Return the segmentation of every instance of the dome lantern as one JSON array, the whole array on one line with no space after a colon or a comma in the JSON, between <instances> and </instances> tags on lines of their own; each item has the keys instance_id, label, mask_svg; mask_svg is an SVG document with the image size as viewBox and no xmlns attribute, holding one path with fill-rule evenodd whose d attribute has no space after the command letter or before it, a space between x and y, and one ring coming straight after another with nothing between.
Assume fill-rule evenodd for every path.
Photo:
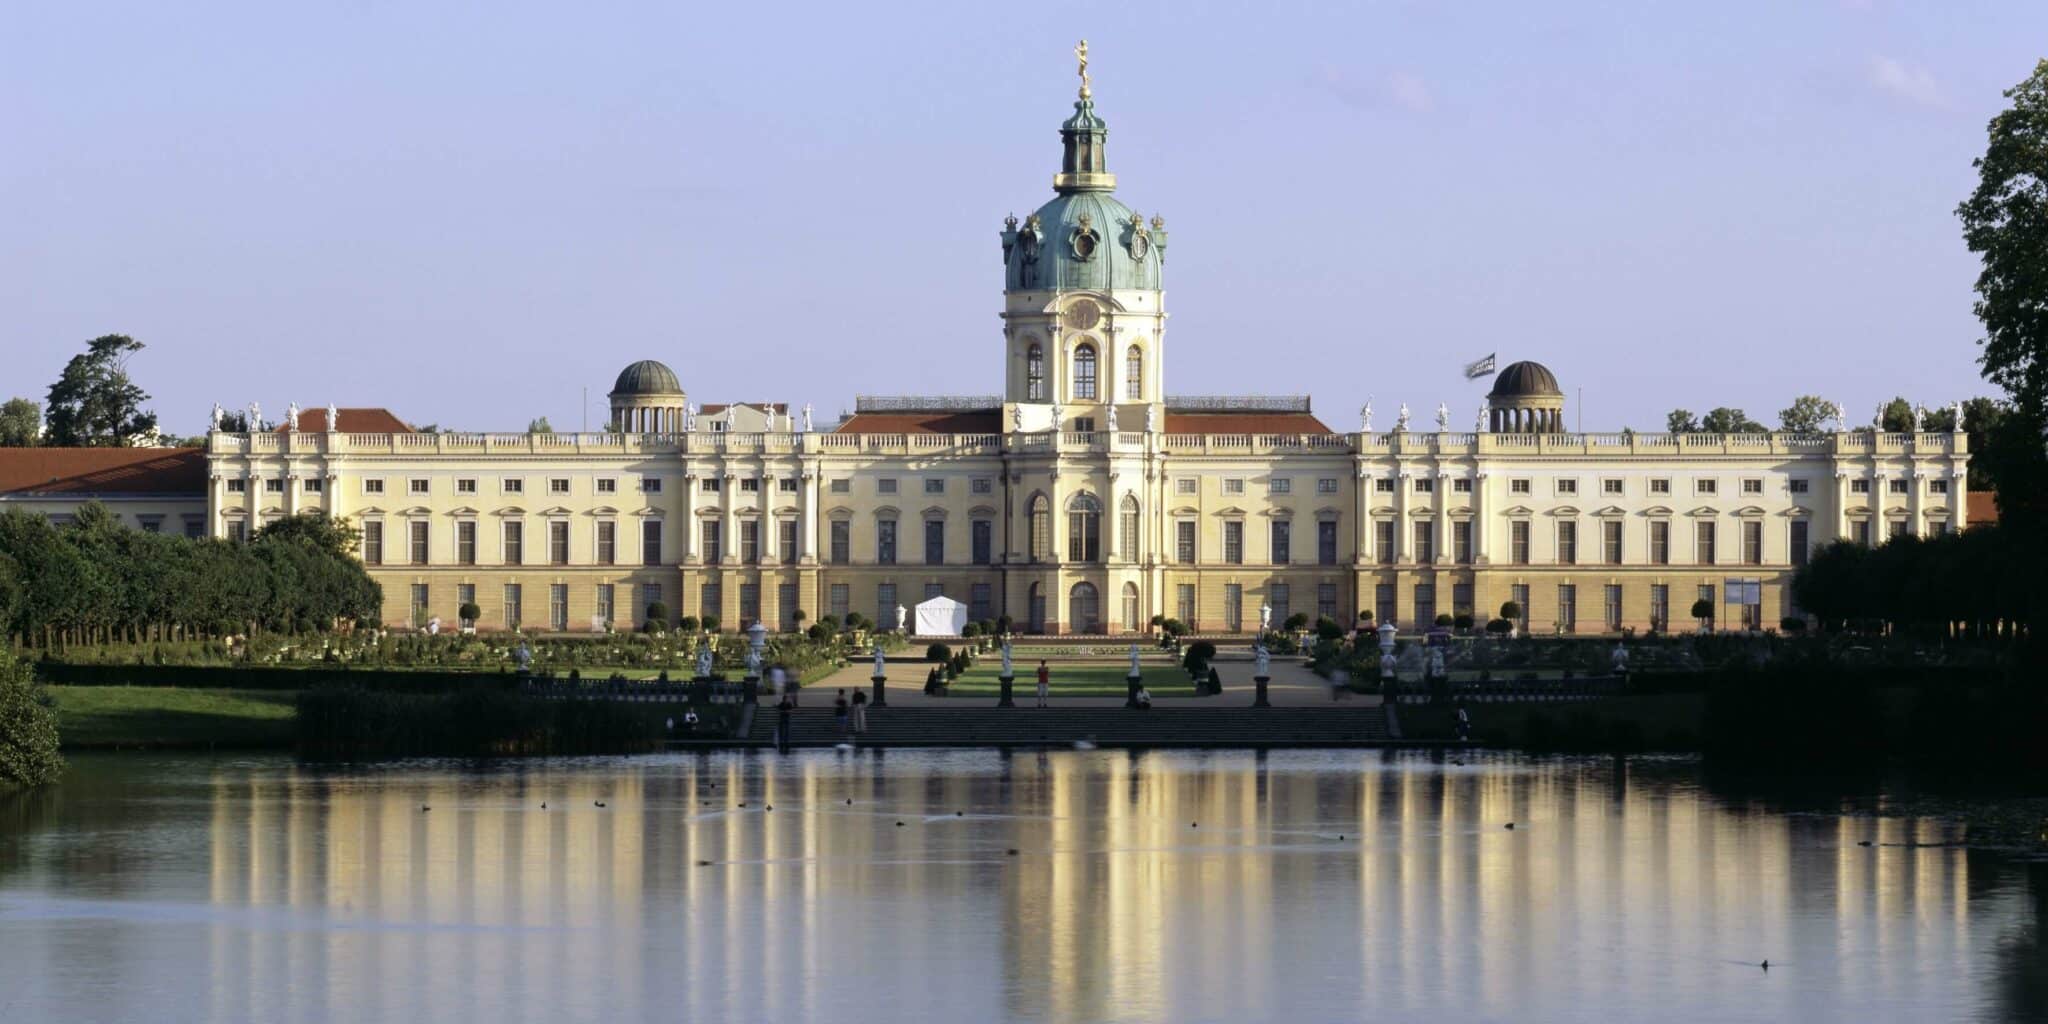
<instances>
[{"instance_id":1,"label":"dome lantern","mask_svg":"<svg viewBox=\"0 0 2048 1024\"><path fill-rule=\"evenodd\" d=\"M1564 395L1554 374L1542 364L1531 361L1518 361L1500 370L1488 395L1489 427L1493 433L1532 433L1543 434L1563 432Z\"/></svg>"},{"instance_id":2,"label":"dome lantern","mask_svg":"<svg viewBox=\"0 0 2048 1024\"><path fill-rule=\"evenodd\" d=\"M640 360L629 365L620 372L609 395L611 412L610 429L617 433L676 433L686 430L687 397L674 371L657 360Z\"/></svg>"}]
</instances>

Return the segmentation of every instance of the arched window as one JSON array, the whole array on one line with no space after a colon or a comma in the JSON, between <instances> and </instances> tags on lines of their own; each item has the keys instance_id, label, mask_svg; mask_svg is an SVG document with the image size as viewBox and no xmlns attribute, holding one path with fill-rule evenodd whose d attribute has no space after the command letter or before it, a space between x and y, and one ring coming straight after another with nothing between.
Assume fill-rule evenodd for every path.
<instances>
[{"instance_id":1,"label":"arched window","mask_svg":"<svg viewBox=\"0 0 2048 1024\"><path fill-rule=\"evenodd\" d=\"M1140 619L1141 615L1139 590L1135 584L1127 582L1123 589L1123 623L1125 631L1134 633L1140 631Z\"/></svg>"},{"instance_id":2,"label":"arched window","mask_svg":"<svg viewBox=\"0 0 2048 1024\"><path fill-rule=\"evenodd\" d=\"M1093 400L1097 398L1097 367L1096 350L1092 344L1083 343L1074 351L1073 398L1077 400Z\"/></svg>"},{"instance_id":3,"label":"arched window","mask_svg":"<svg viewBox=\"0 0 2048 1024\"><path fill-rule=\"evenodd\" d=\"M1093 495L1081 492L1069 502L1068 561L1093 563L1101 561L1101 505Z\"/></svg>"},{"instance_id":4,"label":"arched window","mask_svg":"<svg viewBox=\"0 0 2048 1024\"><path fill-rule=\"evenodd\" d=\"M1070 591L1067 632L1081 634L1095 634L1101 632L1099 596L1095 587L1090 583L1083 581L1075 584Z\"/></svg>"},{"instance_id":5,"label":"arched window","mask_svg":"<svg viewBox=\"0 0 2048 1024\"><path fill-rule=\"evenodd\" d=\"M1047 559L1051 557L1051 547L1049 501L1043 494L1033 496L1029 508L1030 556L1035 561Z\"/></svg>"},{"instance_id":6,"label":"arched window","mask_svg":"<svg viewBox=\"0 0 2048 1024\"><path fill-rule=\"evenodd\" d=\"M1042 347L1034 341L1027 350L1027 401L1045 401L1045 376L1044 357Z\"/></svg>"},{"instance_id":7,"label":"arched window","mask_svg":"<svg viewBox=\"0 0 2048 1024\"><path fill-rule=\"evenodd\" d=\"M1126 399L1132 401L1143 400L1143 355L1141 349L1135 344L1128 348L1126 358Z\"/></svg>"},{"instance_id":8,"label":"arched window","mask_svg":"<svg viewBox=\"0 0 2048 1024\"><path fill-rule=\"evenodd\" d=\"M1139 527L1139 505L1134 495L1127 494L1120 507L1119 542L1122 559L1136 561L1140 554Z\"/></svg>"}]
</instances>

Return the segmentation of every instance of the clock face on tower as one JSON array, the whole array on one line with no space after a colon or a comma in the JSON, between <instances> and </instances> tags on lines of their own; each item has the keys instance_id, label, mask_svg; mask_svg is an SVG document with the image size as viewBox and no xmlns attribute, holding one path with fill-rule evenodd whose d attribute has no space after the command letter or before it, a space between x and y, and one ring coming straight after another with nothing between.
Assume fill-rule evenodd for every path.
<instances>
[{"instance_id":1,"label":"clock face on tower","mask_svg":"<svg viewBox=\"0 0 2048 1024\"><path fill-rule=\"evenodd\" d=\"M1067 308L1065 319L1068 325L1081 330L1093 329L1100 320L1100 309L1092 302L1084 299L1076 302Z\"/></svg>"}]
</instances>

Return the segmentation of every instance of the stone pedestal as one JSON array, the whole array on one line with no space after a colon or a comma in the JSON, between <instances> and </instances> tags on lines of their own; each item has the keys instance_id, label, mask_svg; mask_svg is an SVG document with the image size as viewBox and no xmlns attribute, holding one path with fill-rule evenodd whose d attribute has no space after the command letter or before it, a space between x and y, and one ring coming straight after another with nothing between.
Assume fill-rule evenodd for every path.
<instances>
[{"instance_id":1,"label":"stone pedestal","mask_svg":"<svg viewBox=\"0 0 2048 1024\"><path fill-rule=\"evenodd\" d=\"M1004 675L999 677L1000 686L998 708L1007 708L1014 707L1013 691L1014 675Z\"/></svg>"},{"instance_id":2,"label":"stone pedestal","mask_svg":"<svg viewBox=\"0 0 2048 1024\"><path fill-rule=\"evenodd\" d=\"M871 677L873 686L870 707L877 708L886 706L886 697L885 690L886 676L878 674Z\"/></svg>"},{"instance_id":3,"label":"stone pedestal","mask_svg":"<svg viewBox=\"0 0 2048 1024\"><path fill-rule=\"evenodd\" d=\"M1137 674L1127 675L1127 708L1138 708L1137 694L1141 683L1141 675Z\"/></svg>"},{"instance_id":4,"label":"stone pedestal","mask_svg":"<svg viewBox=\"0 0 2048 1024\"><path fill-rule=\"evenodd\" d=\"M1271 707L1268 695L1268 687L1270 676L1254 676L1255 688L1255 698L1253 707L1258 708Z\"/></svg>"}]
</instances>

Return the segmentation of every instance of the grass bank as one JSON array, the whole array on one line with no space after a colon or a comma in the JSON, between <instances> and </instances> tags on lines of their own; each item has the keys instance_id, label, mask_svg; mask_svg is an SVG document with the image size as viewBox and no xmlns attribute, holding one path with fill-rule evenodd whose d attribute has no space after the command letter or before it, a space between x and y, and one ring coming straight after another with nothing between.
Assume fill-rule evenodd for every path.
<instances>
[{"instance_id":1,"label":"grass bank","mask_svg":"<svg viewBox=\"0 0 2048 1024\"><path fill-rule=\"evenodd\" d=\"M44 688L56 704L61 744L66 749L129 748L289 748L293 742L295 691L114 686L50 686Z\"/></svg>"}]
</instances>

